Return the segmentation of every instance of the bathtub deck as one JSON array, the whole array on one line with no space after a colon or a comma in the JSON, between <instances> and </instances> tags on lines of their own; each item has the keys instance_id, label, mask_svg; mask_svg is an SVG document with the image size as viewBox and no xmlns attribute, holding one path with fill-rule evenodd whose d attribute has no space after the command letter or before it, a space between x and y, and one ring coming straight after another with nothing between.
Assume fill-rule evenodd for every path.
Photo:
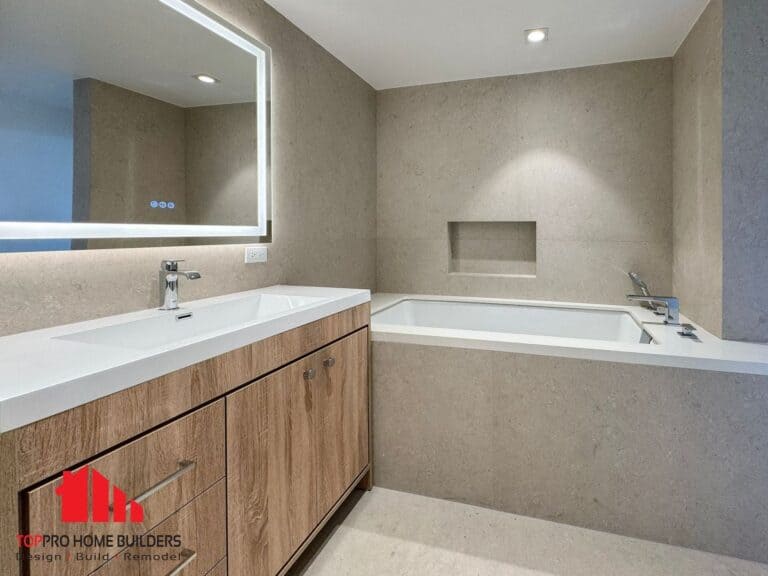
<instances>
[{"instance_id":1,"label":"bathtub deck","mask_svg":"<svg viewBox=\"0 0 768 576\"><path fill-rule=\"evenodd\" d=\"M597 574L610 574L614 576L715 576L768 576L768 566L736 559L533 519L457 503L376 488L370 493L358 493L339 513L291 572L291 576L475 576L593 576Z\"/></svg>"}]
</instances>

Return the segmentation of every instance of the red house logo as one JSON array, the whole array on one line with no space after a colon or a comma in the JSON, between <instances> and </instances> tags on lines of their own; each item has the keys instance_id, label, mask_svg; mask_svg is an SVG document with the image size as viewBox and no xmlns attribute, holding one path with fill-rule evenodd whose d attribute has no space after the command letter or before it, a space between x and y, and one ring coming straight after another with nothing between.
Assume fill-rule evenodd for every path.
<instances>
[{"instance_id":1,"label":"red house logo","mask_svg":"<svg viewBox=\"0 0 768 576\"><path fill-rule=\"evenodd\" d=\"M61 498L61 521L65 523L85 523L89 522L100 523L126 523L129 515L131 523L143 523L143 507L139 503L132 500L126 503L126 494L116 486L112 486L112 503L110 507L110 481L91 466L86 466L76 472L64 471L62 484L56 489L56 494Z\"/></svg>"}]
</instances>

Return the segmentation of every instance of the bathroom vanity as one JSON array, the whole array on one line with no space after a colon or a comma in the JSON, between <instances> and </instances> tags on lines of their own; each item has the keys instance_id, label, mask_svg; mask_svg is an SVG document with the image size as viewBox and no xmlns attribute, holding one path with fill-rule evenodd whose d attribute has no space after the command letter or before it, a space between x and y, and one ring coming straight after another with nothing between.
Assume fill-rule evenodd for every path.
<instances>
[{"instance_id":1,"label":"bathroom vanity","mask_svg":"<svg viewBox=\"0 0 768 576\"><path fill-rule=\"evenodd\" d=\"M369 291L278 286L179 305L179 278L201 279L200 272L180 270L179 260L163 260L159 280L160 308L0 338L0 576L87 575L275 575L283 573L355 486L370 487L368 356ZM0 252L78 250L269 242L273 233L271 177L271 48L194 0L109 1L78 3L22 2L9 6L0 23L4 46L0 69L15 78L14 94L0 94L0 104L14 113L3 143L4 188L0 193ZM245 263L265 262L266 250L255 256L246 252ZM7 133L30 135L22 141ZM56 317L38 325L57 324Z\"/></svg>"},{"instance_id":2,"label":"bathroom vanity","mask_svg":"<svg viewBox=\"0 0 768 576\"><path fill-rule=\"evenodd\" d=\"M4 380L0 390L0 457L4 465L0 485L0 522L3 560L24 551L17 564L2 562L1 576L84 575L282 575L354 488L371 486L368 364L370 304L368 291L354 290L276 287L186 304L181 311L148 311L3 338L0 367ZM62 522L63 472L87 470L91 468L89 523ZM221 318L216 330L195 334L191 323L186 339L172 333L187 321L199 316L210 326L206 313ZM28 549L18 548L16 534L69 536L67 548L50 541ZM26 385L19 353L35 345L49 355L37 355ZM106 499L101 506L95 473L108 480ZM70 398L68 409L54 413L50 398ZM241 317L226 326L227 310L241 310ZM52 378L47 387L41 384L46 365ZM9 383L10 366L15 366L17 382ZM111 521L102 523L95 518L100 512ZM135 515L135 504L139 504L144 514ZM154 377L133 382L149 372Z\"/></svg>"},{"instance_id":3,"label":"bathroom vanity","mask_svg":"<svg viewBox=\"0 0 768 576\"><path fill-rule=\"evenodd\" d=\"M181 270L178 260L163 260L159 282L160 308L0 338L0 576L107 575L276 575L284 572L355 486L370 487L368 356L369 291L279 286L179 305L179 278L200 279L202 273ZM0 71L14 78L14 93L0 94L0 108L13 111L3 119L0 204L0 252L55 251L269 242L273 233L271 157L272 127L271 48L194 0L109 1L54 4L32 0L2 7ZM266 247L244 256L247 264L266 262ZM58 309L41 326L63 323ZM213 292L229 291L225 282L210 285ZM108 310L136 309L135 303Z\"/></svg>"}]
</instances>

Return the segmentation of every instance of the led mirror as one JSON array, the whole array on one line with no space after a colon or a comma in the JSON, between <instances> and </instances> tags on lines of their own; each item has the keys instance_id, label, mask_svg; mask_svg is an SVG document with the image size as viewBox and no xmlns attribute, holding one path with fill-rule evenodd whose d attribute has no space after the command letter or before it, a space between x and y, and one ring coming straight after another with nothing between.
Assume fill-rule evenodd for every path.
<instances>
[{"instance_id":1,"label":"led mirror","mask_svg":"<svg viewBox=\"0 0 768 576\"><path fill-rule=\"evenodd\" d=\"M0 0L0 251L58 250L213 243L266 241L271 234L269 165L270 53L268 48L191 1L172 0Z\"/></svg>"}]
</instances>

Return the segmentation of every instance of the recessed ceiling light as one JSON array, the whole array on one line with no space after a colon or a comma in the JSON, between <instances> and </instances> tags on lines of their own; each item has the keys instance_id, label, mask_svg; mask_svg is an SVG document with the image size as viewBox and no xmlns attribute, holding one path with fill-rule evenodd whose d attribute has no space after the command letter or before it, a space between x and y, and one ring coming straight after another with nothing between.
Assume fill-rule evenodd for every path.
<instances>
[{"instance_id":1,"label":"recessed ceiling light","mask_svg":"<svg viewBox=\"0 0 768 576\"><path fill-rule=\"evenodd\" d=\"M548 40L549 32L549 28L537 28L533 29L525 30L525 36L527 43L540 43L544 41Z\"/></svg>"},{"instance_id":2,"label":"recessed ceiling light","mask_svg":"<svg viewBox=\"0 0 768 576\"><path fill-rule=\"evenodd\" d=\"M199 74L194 76L197 80L206 84L215 84L220 82L219 80L209 75L203 74Z\"/></svg>"}]
</instances>

